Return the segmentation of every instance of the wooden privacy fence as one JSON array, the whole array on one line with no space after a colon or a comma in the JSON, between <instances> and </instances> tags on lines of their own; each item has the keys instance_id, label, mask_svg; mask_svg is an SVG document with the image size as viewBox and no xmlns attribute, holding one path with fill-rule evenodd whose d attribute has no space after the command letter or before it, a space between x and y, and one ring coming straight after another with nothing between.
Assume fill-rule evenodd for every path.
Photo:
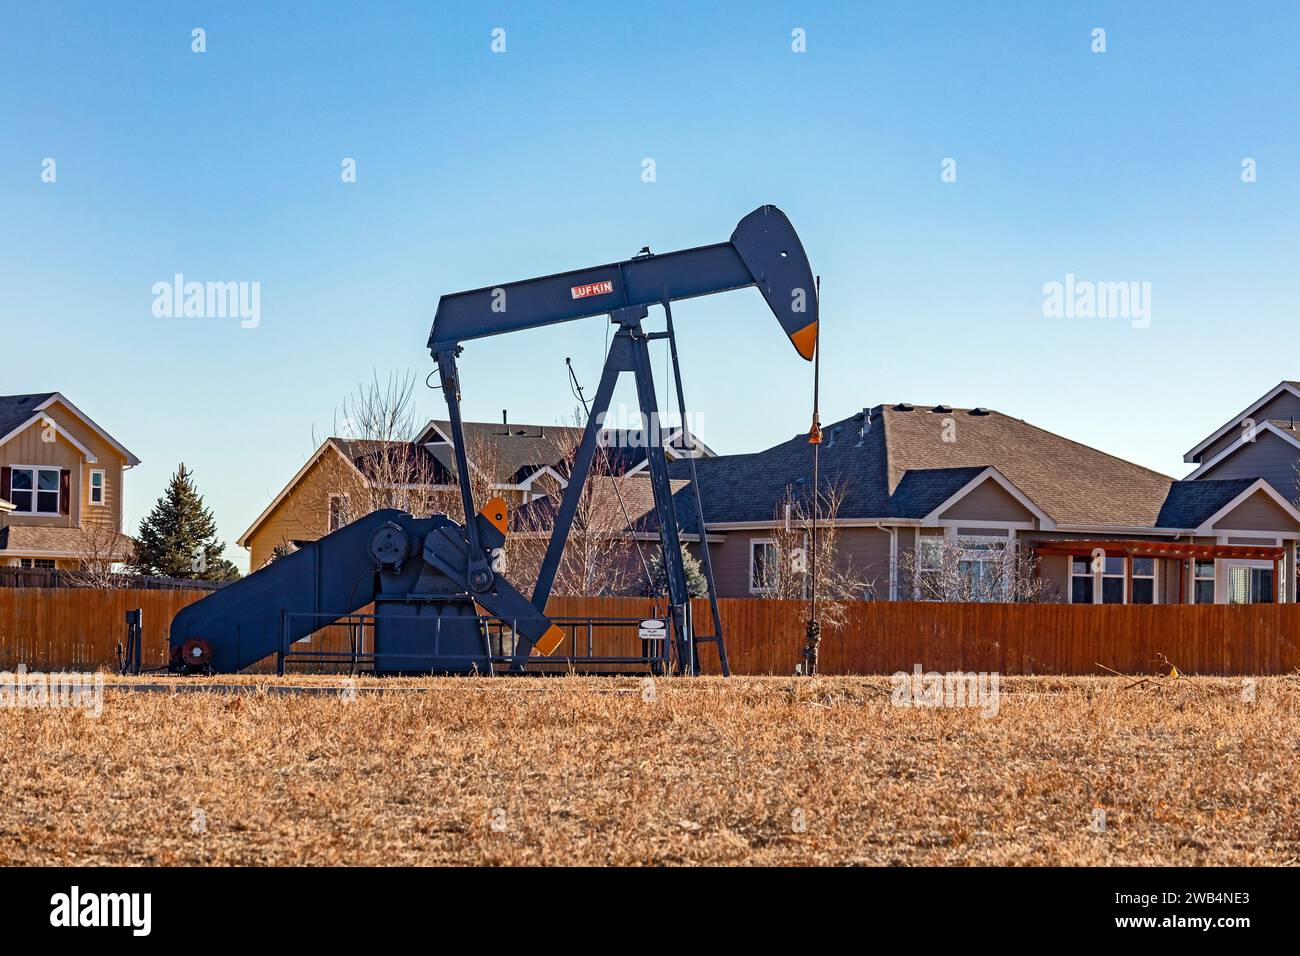
<instances>
[{"instance_id":1,"label":"wooden privacy fence","mask_svg":"<svg viewBox=\"0 0 1300 956\"><path fill-rule=\"evenodd\" d=\"M183 607L208 595L209 591L183 590L61 588L0 588L0 667L11 669L22 663L32 670L116 668L116 644L126 640L125 612L137 608L143 609L142 666L157 667L167 663L167 634L172 619Z\"/></svg>"},{"instance_id":2,"label":"wooden privacy fence","mask_svg":"<svg viewBox=\"0 0 1300 956\"><path fill-rule=\"evenodd\" d=\"M824 631L821 662L823 674L886 674L920 665L926 670L995 671L1002 674L1099 674L1098 663L1125 673L1151 673L1162 655L1185 672L1208 674L1283 674L1300 668L1300 605L1192 606L1092 606L863 602L850 605L844 626ZM125 637L125 611L142 607L144 614L143 661L145 668L166 664L169 622L181 608L206 595L200 591L0 588L0 668L81 669L116 666L116 643ZM807 606L800 602L724 598L720 604L734 674L791 674L800 658ZM647 617L653 613L653 601L637 598L553 598L547 608L551 617ZM612 635L595 653L635 653L631 628ZM700 633L713 631L707 601L696 601L694 613ZM699 653L706 672L717 673L716 648L705 644Z\"/></svg>"}]
</instances>

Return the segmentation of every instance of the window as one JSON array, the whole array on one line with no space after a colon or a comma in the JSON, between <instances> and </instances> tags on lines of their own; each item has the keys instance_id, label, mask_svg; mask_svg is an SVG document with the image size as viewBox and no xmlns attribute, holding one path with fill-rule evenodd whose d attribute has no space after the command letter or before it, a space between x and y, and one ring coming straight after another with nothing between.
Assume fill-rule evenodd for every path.
<instances>
[{"instance_id":1,"label":"window","mask_svg":"<svg viewBox=\"0 0 1300 956\"><path fill-rule=\"evenodd\" d=\"M773 589L777 583L779 552L776 543L768 539L751 539L750 564L750 593L759 593Z\"/></svg>"},{"instance_id":2,"label":"window","mask_svg":"<svg viewBox=\"0 0 1300 956\"><path fill-rule=\"evenodd\" d=\"M52 559L35 559L25 558L20 560L20 566L24 568L33 569L55 570L56 562Z\"/></svg>"},{"instance_id":3,"label":"window","mask_svg":"<svg viewBox=\"0 0 1300 956\"><path fill-rule=\"evenodd\" d=\"M1092 556L1074 556L1071 560L1071 603L1082 604L1092 603L1121 604L1125 602L1125 558L1121 556L1106 556L1100 563L1100 573L1094 573Z\"/></svg>"},{"instance_id":4,"label":"window","mask_svg":"<svg viewBox=\"0 0 1300 956\"><path fill-rule=\"evenodd\" d=\"M11 493L10 500L18 513L59 515L60 511L60 468L12 467L11 472Z\"/></svg>"},{"instance_id":5,"label":"window","mask_svg":"<svg viewBox=\"0 0 1300 956\"><path fill-rule=\"evenodd\" d=\"M924 535L919 538L918 549L916 595L919 600L944 600L942 579L943 575L942 567L944 544L944 537L937 535Z\"/></svg>"},{"instance_id":6,"label":"window","mask_svg":"<svg viewBox=\"0 0 1300 956\"><path fill-rule=\"evenodd\" d=\"M1232 604L1257 604L1273 602L1273 587L1274 567L1268 566L1230 564L1227 568L1227 603Z\"/></svg>"},{"instance_id":7,"label":"window","mask_svg":"<svg viewBox=\"0 0 1300 956\"><path fill-rule=\"evenodd\" d=\"M90 473L90 503L94 505L104 505L105 483L105 470L92 470Z\"/></svg>"},{"instance_id":8,"label":"window","mask_svg":"<svg viewBox=\"0 0 1300 956\"><path fill-rule=\"evenodd\" d=\"M1092 604L1094 597L1094 583L1091 568L1091 559L1085 556L1074 556L1071 560L1071 603L1080 604Z\"/></svg>"},{"instance_id":9,"label":"window","mask_svg":"<svg viewBox=\"0 0 1300 956\"><path fill-rule=\"evenodd\" d=\"M1215 562L1211 560L1195 560L1194 565L1193 602L1197 604L1213 604L1215 600Z\"/></svg>"},{"instance_id":10,"label":"window","mask_svg":"<svg viewBox=\"0 0 1300 956\"><path fill-rule=\"evenodd\" d=\"M956 543L960 551L958 571L964 593L970 600L982 602L997 601L1004 598L1009 584L1007 563L1009 559L1009 544L1007 536L959 536Z\"/></svg>"},{"instance_id":11,"label":"window","mask_svg":"<svg viewBox=\"0 0 1300 956\"><path fill-rule=\"evenodd\" d=\"M1155 596L1156 590L1155 586L1156 570L1155 559L1150 557L1133 557L1132 562L1132 591L1130 603L1135 604L1156 604Z\"/></svg>"},{"instance_id":12,"label":"window","mask_svg":"<svg viewBox=\"0 0 1300 956\"><path fill-rule=\"evenodd\" d=\"M333 532L349 523L349 497L345 495L329 495L329 531Z\"/></svg>"}]
</instances>

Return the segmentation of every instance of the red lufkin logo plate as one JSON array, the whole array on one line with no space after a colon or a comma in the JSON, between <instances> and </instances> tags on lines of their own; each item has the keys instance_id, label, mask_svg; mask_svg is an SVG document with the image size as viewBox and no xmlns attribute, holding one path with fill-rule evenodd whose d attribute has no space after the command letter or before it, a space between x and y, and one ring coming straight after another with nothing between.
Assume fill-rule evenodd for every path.
<instances>
[{"instance_id":1,"label":"red lufkin logo plate","mask_svg":"<svg viewBox=\"0 0 1300 956\"><path fill-rule=\"evenodd\" d=\"M579 299L587 297L612 293L613 289L613 284L611 279L604 281L579 286L571 287L571 294L573 299Z\"/></svg>"}]
</instances>

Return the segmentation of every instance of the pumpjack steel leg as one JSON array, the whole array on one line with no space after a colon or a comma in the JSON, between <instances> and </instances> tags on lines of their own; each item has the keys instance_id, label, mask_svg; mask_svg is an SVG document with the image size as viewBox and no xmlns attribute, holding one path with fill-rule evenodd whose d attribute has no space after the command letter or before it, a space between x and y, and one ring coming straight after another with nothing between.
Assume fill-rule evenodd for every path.
<instances>
[{"instance_id":1,"label":"pumpjack steel leg","mask_svg":"<svg viewBox=\"0 0 1300 956\"><path fill-rule=\"evenodd\" d=\"M666 575L674 629L674 640L679 672L695 675L698 671L692 636L692 616L679 535L665 453L659 432L660 420L650 362L648 338L639 324L629 329L639 403L645 426L645 448L661 542L663 563Z\"/></svg>"},{"instance_id":2,"label":"pumpjack steel leg","mask_svg":"<svg viewBox=\"0 0 1300 956\"><path fill-rule=\"evenodd\" d=\"M589 414L582 438L576 453L562 501L542 563L532 597L532 604L539 612L544 613L562 557L563 551L585 484L595 453L603 422L620 374L632 369L628 338L621 330L614 337Z\"/></svg>"},{"instance_id":3,"label":"pumpjack steel leg","mask_svg":"<svg viewBox=\"0 0 1300 956\"><path fill-rule=\"evenodd\" d=\"M690 470L693 502L699 536L699 547L703 572L705 576L714 630L712 640L717 644L721 673L725 678L730 676L729 662L721 620L714 575L708 543L700 489L694 454L693 437L689 424L678 356L670 301L665 297L663 304L666 320L666 329L678 407L682 415L681 430ZM695 637L697 646L701 639Z\"/></svg>"},{"instance_id":4,"label":"pumpjack steel leg","mask_svg":"<svg viewBox=\"0 0 1300 956\"><path fill-rule=\"evenodd\" d=\"M614 337L590 411L581 442L577 449L564 494L541 565L531 602L539 614L543 615L563 557L563 553L594 457L603 422L620 374L632 368L627 335L621 330ZM510 666L510 672L517 673L523 670L531 653L531 645L518 642Z\"/></svg>"},{"instance_id":5,"label":"pumpjack steel leg","mask_svg":"<svg viewBox=\"0 0 1300 956\"><path fill-rule=\"evenodd\" d=\"M691 611L663 443L658 440L659 416L648 351L649 338L640 324L649 312L643 305L612 311L610 319L620 325L611 345L555 523L533 595L532 605L543 614L563 555L563 550L590 470L605 417L619 376L624 372L633 372L641 411L645 421L646 450L657 519L660 525L670 603L673 609L674 649L680 670L689 674L697 671L692 638ZM522 670L532 648L520 646L511 665L512 671Z\"/></svg>"}]
</instances>

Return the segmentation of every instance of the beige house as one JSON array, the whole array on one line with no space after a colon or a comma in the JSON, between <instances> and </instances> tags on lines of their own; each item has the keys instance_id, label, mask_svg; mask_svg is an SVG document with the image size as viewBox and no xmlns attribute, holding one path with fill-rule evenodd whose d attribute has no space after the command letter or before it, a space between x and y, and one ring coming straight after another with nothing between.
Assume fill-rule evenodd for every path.
<instances>
[{"instance_id":1,"label":"beige house","mask_svg":"<svg viewBox=\"0 0 1300 956\"><path fill-rule=\"evenodd\" d=\"M75 570L84 560L123 561L130 557L129 540L121 536L124 472L140 460L61 393L0 396L0 566Z\"/></svg>"},{"instance_id":2,"label":"beige house","mask_svg":"<svg viewBox=\"0 0 1300 956\"><path fill-rule=\"evenodd\" d=\"M250 571L264 567L280 549L292 548L297 541L313 541L386 502L411 513L456 512L459 500L449 422L430 420L414 442L387 443L338 437L327 438L236 542L250 551ZM489 495L503 497L512 510L565 487L569 462L582 436L582 428L505 423L463 422L463 426L476 497L483 502ZM626 477L640 475L648 467L639 431L608 429L604 434L606 468ZM671 461L685 456L681 431L664 431L664 448ZM715 453L696 438L695 457L709 457Z\"/></svg>"}]
</instances>

